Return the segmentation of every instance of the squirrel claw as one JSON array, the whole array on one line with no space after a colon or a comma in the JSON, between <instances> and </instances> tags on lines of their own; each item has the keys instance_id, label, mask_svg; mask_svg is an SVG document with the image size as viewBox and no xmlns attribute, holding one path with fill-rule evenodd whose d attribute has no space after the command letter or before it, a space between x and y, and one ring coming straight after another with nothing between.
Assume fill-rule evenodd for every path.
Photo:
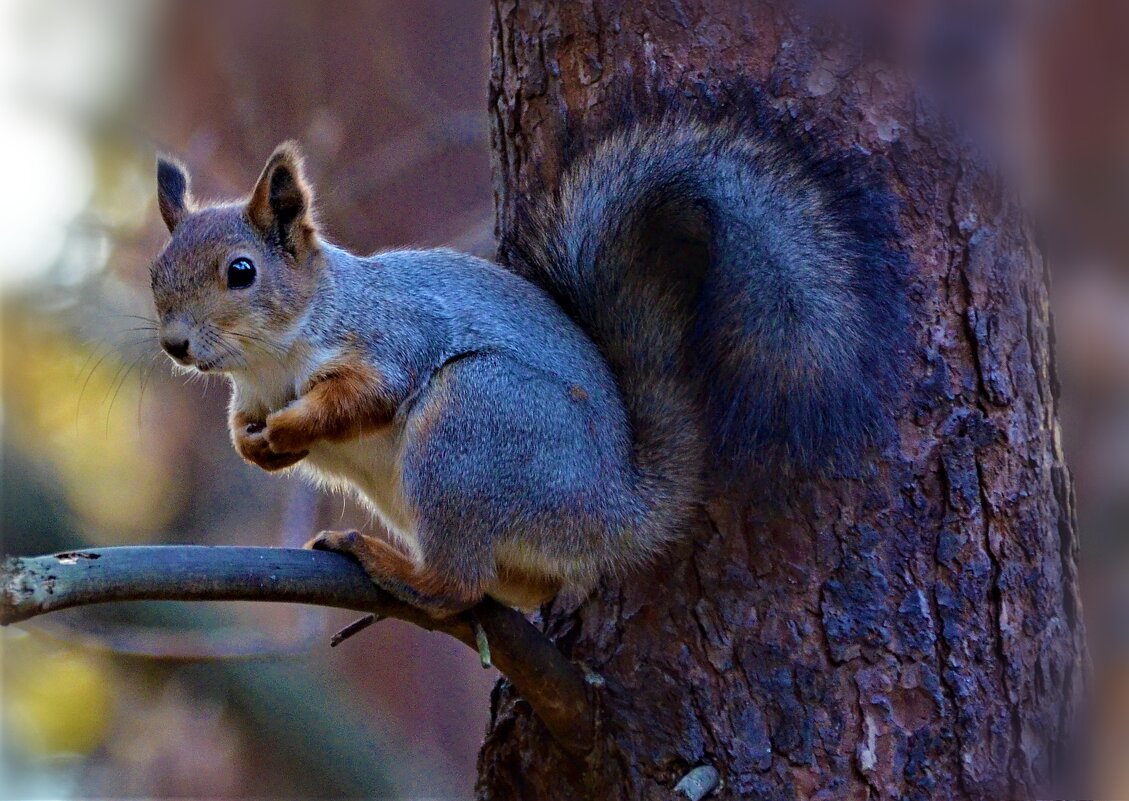
<instances>
[{"instance_id":1,"label":"squirrel claw","mask_svg":"<svg viewBox=\"0 0 1129 801\"><path fill-rule=\"evenodd\" d=\"M327 530L322 531L305 543L303 547L307 549L331 551L346 554L351 554L355 552L357 544L361 537L360 533L356 530L340 531Z\"/></svg>"},{"instance_id":2,"label":"squirrel claw","mask_svg":"<svg viewBox=\"0 0 1129 801\"><path fill-rule=\"evenodd\" d=\"M308 451L303 451L284 453L273 450L264 435L265 425L257 423L251 423L246 426L244 430L236 439L236 449L243 458L265 470L272 472L290 467L300 461L308 455Z\"/></svg>"},{"instance_id":3,"label":"squirrel claw","mask_svg":"<svg viewBox=\"0 0 1129 801\"><path fill-rule=\"evenodd\" d=\"M269 448L276 453L295 453L306 450L315 438L311 437L299 407L295 402L283 409L268 415L261 433L254 435L263 437Z\"/></svg>"}]
</instances>

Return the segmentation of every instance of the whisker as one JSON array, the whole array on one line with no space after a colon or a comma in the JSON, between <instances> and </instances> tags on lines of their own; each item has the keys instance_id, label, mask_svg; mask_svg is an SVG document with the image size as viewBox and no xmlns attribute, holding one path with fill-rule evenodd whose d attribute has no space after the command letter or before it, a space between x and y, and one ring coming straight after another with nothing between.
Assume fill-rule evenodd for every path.
<instances>
[{"instance_id":1,"label":"whisker","mask_svg":"<svg viewBox=\"0 0 1129 801\"><path fill-rule=\"evenodd\" d=\"M81 411L81 404L87 388L94 374L105 360L114 352L113 349L108 349L98 360L88 374L82 385L76 404L76 432L78 431L79 425L79 419Z\"/></svg>"},{"instance_id":2,"label":"whisker","mask_svg":"<svg viewBox=\"0 0 1129 801\"><path fill-rule=\"evenodd\" d=\"M111 318L116 319L133 319L156 325L160 322L154 318L144 316L128 314L116 314L114 315L107 315Z\"/></svg>"},{"instance_id":3,"label":"whisker","mask_svg":"<svg viewBox=\"0 0 1129 801\"><path fill-rule=\"evenodd\" d=\"M126 369L126 363L121 363L118 367L110 381L109 386L100 403L99 406L105 404L109 397L123 370Z\"/></svg>"},{"instance_id":4,"label":"whisker","mask_svg":"<svg viewBox=\"0 0 1129 801\"><path fill-rule=\"evenodd\" d=\"M140 360L148 356L151 363L155 356L159 356L161 351L157 350L155 354L151 354L147 351L143 351L139 354L131 359L128 365L125 365L125 373L121 376L121 381L117 381L117 377L122 373L122 367L118 367L110 383L110 390L106 390L106 396L113 390L114 395L110 401L110 405L106 409L106 424L107 434L110 427L110 416L114 407L114 403L117 399L117 393L121 392L126 380L129 376L134 366L136 366ZM130 346L153 340L150 338L142 339L122 344ZM113 388L115 383L117 384L116 389ZM103 398L103 404L107 399Z\"/></svg>"},{"instance_id":5,"label":"whisker","mask_svg":"<svg viewBox=\"0 0 1129 801\"><path fill-rule=\"evenodd\" d=\"M217 334L216 342L217 346L223 349L228 358L235 360L239 366L246 366L247 362L245 358L234 345L221 336Z\"/></svg>"},{"instance_id":6,"label":"whisker","mask_svg":"<svg viewBox=\"0 0 1129 801\"><path fill-rule=\"evenodd\" d=\"M142 353L131 360L115 390L107 408L105 432L108 437L112 413L112 409L121 390L133 369L140 360L144 358L146 354Z\"/></svg>"},{"instance_id":7,"label":"whisker","mask_svg":"<svg viewBox=\"0 0 1129 801\"><path fill-rule=\"evenodd\" d=\"M281 347L276 344L271 341L259 336L236 331L232 331L227 333L229 333L237 337L257 342L272 347Z\"/></svg>"},{"instance_id":8,"label":"whisker","mask_svg":"<svg viewBox=\"0 0 1129 801\"><path fill-rule=\"evenodd\" d=\"M142 416L144 395L149 381L158 363L156 360L162 353L158 352L151 354L148 362L142 373L138 400L137 413L137 422L139 439L142 433Z\"/></svg>"},{"instance_id":9,"label":"whisker","mask_svg":"<svg viewBox=\"0 0 1129 801\"><path fill-rule=\"evenodd\" d=\"M229 334L236 338L252 344L250 346L264 353L272 358L281 365L285 365L286 349L279 345L263 338L254 335L233 331L229 332Z\"/></svg>"},{"instance_id":10,"label":"whisker","mask_svg":"<svg viewBox=\"0 0 1129 801\"><path fill-rule=\"evenodd\" d=\"M87 385L100 364L106 358L113 352L113 349L104 342L100 342L95 344L79 369L78 374L81 375L86 372L86 368L103 348L108 348L87 375L75 404L75 432L78 433L80 428L81 406L82 397Z\"/></svg>"},{"instance_id":11,"label":"whisker","mask_svg":"<svg viewBox=\"0 0 1129 801\"><path fill-rule=\"evenodd\" d=\"M134 336L130 339L113 342L103 342L99 345L120 349L129 348L140 344L157 342L157 337L147 333L146 335ZM128 330L117 333L128 334Z\"/></svg>"}]
</instances>

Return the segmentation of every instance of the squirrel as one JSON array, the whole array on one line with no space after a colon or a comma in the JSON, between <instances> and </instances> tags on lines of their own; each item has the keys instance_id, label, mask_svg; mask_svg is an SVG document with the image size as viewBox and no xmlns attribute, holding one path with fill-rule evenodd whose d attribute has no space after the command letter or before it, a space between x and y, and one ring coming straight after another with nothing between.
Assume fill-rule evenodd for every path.
<instances>
[{"instance_id":1,"label":"squirrel","mask_svg":"<svg viewBox=\"0 0 1129 801\"><path fill-rule=\"evenodd\" d=\"M234 447L245 460L270 472L296 467L327 487L353 490L387 528L392 541L356 532L323 531L306 545L353 556L378 586L438 618L466 610L488 596L515 607L532 608L565 590L583 597L601 577L645 564L677 538L716 488L847 464L885 439L893 424L904 301L893 194L852 169L850 159L824 158L735 120L711 120L681 112L622 127L565 167L557 192L522 202L514 232L500 244L507 266L448 250L395 250L358 257L324 240L299 146L287 141L274 150L249 196L236 202L197 204L185 166L171 157L158 156L158 207L172 237L150 267L161 346L178 365L230 379L229 425Z\"/></svg>"}]
</instances>

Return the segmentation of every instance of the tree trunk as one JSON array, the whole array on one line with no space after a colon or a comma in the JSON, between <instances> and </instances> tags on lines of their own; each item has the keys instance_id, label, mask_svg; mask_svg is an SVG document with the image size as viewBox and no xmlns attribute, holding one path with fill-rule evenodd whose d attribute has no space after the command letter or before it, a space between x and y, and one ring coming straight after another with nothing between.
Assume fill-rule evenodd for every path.
<instances>
[{"instance_id":1,"label":"tree trunk","mask_svg":"<svg viewBox=\"0 0 1129 801\"><path fill-rule=\"evenodd\" d=\"M671 89L723 98L734 84L761 86L777 112L818 123L819 135L845 151L862 149L889 163L894 190L906 201L901 221L912 262L910 368L898 444L877 455L867 476L809 483L769 512L738 496L711 502L708 522L652 570L603 586L579 609L554 608L545 613L545 628L568 654L604 678L600 722L606 746L589 766L577 766L552 744L526 704L503 682L495 691L490 728L480 758L480 799L672 798L674 785L690 768L707 763L721 771L720 798L1020 798L1033 794L1053 769L1073 723L1085 659L1077 589L1071 484L1060 447L1044 272L1020 212L991 172L920 108L907 77L843 49L789 12L725 0L495 0L491 94L498 227L510 230L516 196L555 185L563 145L585 140L624 105Z\"/></svg>"}]
</instances>

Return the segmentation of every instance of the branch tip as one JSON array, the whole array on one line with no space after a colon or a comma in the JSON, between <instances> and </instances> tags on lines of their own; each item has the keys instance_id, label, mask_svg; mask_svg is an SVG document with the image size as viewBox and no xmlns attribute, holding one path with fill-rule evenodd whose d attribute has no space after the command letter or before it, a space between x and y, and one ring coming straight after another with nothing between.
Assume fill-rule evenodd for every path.
<instances>
[{"instance_id":1,"label":"branch tip","mask_svg":"<svg viewBox=\"0 0 1129 801\"><path fill-rule=\"evenodd\" d=\"M384 619L384 615L369 614L354 621L341 629L332 636L330 642L330 647L335 647L355 635L377 622Z\"/></svg>"},{"instance_id":2,"label":"branch tip","mask_svg":"<svg viewBox=\"0 0 1129 801\"><path fill-rule=\"evenodd\" d=\"M471 612L468 616L468 621L474 634L476 644L482 668L485 669L492 667L492 658L488 638L481 624L476 615Z\"/></svg>"}]
</instances>

